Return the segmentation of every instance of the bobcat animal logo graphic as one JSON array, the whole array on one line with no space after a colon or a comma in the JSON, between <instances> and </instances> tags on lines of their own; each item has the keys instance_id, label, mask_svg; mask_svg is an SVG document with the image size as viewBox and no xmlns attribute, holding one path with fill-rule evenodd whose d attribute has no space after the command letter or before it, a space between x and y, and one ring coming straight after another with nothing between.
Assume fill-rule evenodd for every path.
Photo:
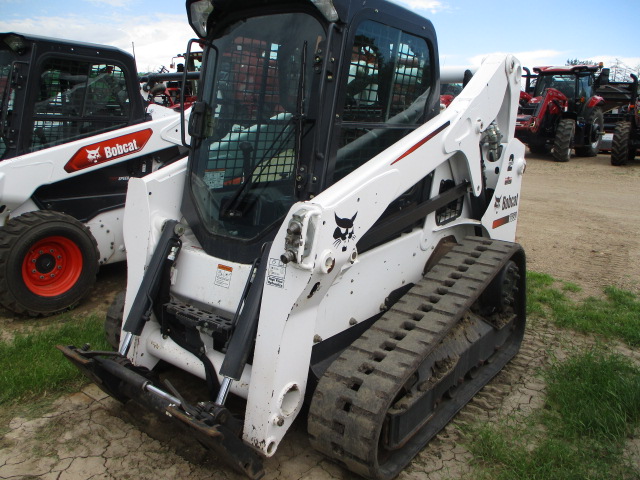
<instances>
[{"instance_id":1,"label":"bobcat animal logo graphic","mask_svg":"<svg viewBox=\"0 0 640 480\"><path fill-rule=\"evenodd\" d=\"M341 248L343 252L347 250L346 243L351 240L355 240L356 236L354 232L354 222L357 215L357 211L352 218L340 218L334 212L335 219L337 226L333 234L334 242L334 246L337 247L342 244Z\"/></svg>"},{"instance_id":2,"label":"bobcat animal logo graphic","mask_svg":"<svg viewBox=\"0 0 640 480\"><path fill-rule=\"evenodd\" d=\"M93 150L85 149L87 153L87 157L88 161L95 163L101 158L100 152L100 147L97 148Z\"/></svg>"},{"instance_id":3,"label":"bobcat animal logo graphic","mask_svg":"<svg viewBox=\"0 0 640 480\"><path fill-rule=\"evenodd\" d=\"M502 196L495 196L495 200L494 207L496 210L497 212L500 208L500 207Z\"/></svg>"}]
</instances>

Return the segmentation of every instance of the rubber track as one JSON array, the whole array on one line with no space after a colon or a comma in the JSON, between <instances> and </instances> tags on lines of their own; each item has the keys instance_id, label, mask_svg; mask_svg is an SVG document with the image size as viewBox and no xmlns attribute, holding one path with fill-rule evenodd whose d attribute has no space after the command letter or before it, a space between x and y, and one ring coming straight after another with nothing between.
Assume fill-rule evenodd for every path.
<instances>
[{"instance_id":1,"label":"rubber track","mask_svg":"<svg viewBox=\"0 0 640 480\"><path fill-rule=\"evenodd\" d=\"M378 444L383 423L396 395L413 375L424 360L441 346L443 340L475 302L495 275L520 248L517 244L476 237L468 237L440 260L438 264L380 319L333 362L321 379L313 396L308 419L308 430L312 446L352 471L368 478L391 478L398 474L436 432L417 442L410 440L390 464L382 467L378 464ZM444 426L450 418L443 420L436 415L435 421Z\"/></svg>"}]
</instances>

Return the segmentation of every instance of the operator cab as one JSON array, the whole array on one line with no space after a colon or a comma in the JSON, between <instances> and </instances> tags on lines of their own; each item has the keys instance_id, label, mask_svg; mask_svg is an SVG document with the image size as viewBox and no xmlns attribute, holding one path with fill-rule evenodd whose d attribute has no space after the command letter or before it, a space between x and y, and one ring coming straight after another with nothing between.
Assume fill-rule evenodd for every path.
<instances>
[{"instance_id":1,"label":"operator cab","mask_svg":"<svg viewBox=\"0 0 640 480\"><path fill-rule=\"evenodd\" d=\"M0 159L11 158L145 121L144 107L138 91L136 67L130 55L116 48L14 33L2 33L0 37Z\"/></svg>"},{"instance_id":2,"label":"operator cab","mask_svg":"<svg viewBox=\"0 0 640 480\"><path fill-rule=\"evenodd\" d=\"M119 130L142 124L151 119L141 94L134 57L126 52L114 47L14 33L0 33L0 161L11 159L29 164L68 162L62 166L68 175L38 186L31 194L31 199L38 209L63 212L84 223L102 213L124 207L129 177L143 177L152 171L155 165L167 164L184 156L183 151L175 145L143 155L121 159L108 154L106 149L112 147L91 139L103 133L102 142L122 136ZM93 166L91 162L104 164L100 168L78 172ZM148 138L152 131L147 129L139 138Z\"/></svg>"},{"instance_id":3,"label":"operator cab","mask_svg":"<svg viewBox=\"0 0 640 480\"><path fill-rule=\"evenodd\" d=\"M207 254L245 263L257 257L262 244L271 239L293 203L309 199L344 177L439 112L438 67L435 34L429 22L397 6L373 2L364 9L350 0L257 2L242 3L242 10L227 1L188 0L187 5L191 23L203 44L202 90L190 116L191 149L188 178L183 201L183 213ZM427 181L423 181L391 206L389 215L428 196Z\"/></svg>"}]
</instances>

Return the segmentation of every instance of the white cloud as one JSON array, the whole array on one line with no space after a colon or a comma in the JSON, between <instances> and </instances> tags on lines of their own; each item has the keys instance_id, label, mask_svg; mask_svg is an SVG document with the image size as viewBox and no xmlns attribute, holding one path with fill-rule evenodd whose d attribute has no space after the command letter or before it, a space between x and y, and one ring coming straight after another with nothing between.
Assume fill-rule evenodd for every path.
<instances>
[{"instance_id":1,"label":"white cloud","mask_svg":"<svg viewBox=\"0 0 640 480\"><path fill-rule=\"evenodd\" d=\"M88 0L89 2L90 3L98 5L106 5L112 7L116 7L120 8L125 7L130 3L126 0Z\"/></svg>"},{"instance_id":2,"label":"white cloud","mask_svg":"<svg viewBox=\"0 0 640 480\"><path fill-rule=\"evenodd\" d=\"M627 68L636 71L640 71L640 57L623 57L611 55L600 55L598 56L594 56L592 60L599 62L603 62L604 66L612 68L616 66L623 68Z\"/></svg>"},{"instance_id":3,"label":"white cloud","mask_svg":"<svg viewBox=\"0 0 640 480\"><path fill-rule=\"evenodd\" d=\"M531 68L535 66L554 65L564 65L568 57L568 53L564 51L548 50L534 50L536 51L511 52L520 62L522 66ZM468 59L470 65L479 66L482 62L490 53L476 55ZM494 54L498 54L505 55L510 52L491 52Z\"/></svg>"},{"instance_id":4,"label":"white cloud","mask_svg":"<svg viewBox=\"0 0 640 480\"><path fill-rule=\"evenodd\" d=\"M423 10L431 12L433 14L437 13L441 11L449 9L448 5L440 1L434 0L391 0L395 3L399 4L408 8L412 10Z\"/></svg>"},{"instance_id":5,"label":"white cloud","mask_svg":"<svg viewBox=\"0 0 640 480\"><path fill-rule=\"evenodd\" d=\"M89 19L75 15L51 17L38 17L0 20L0 31L12 31L56 38L114 46L133 54L132 42L134 46L139 71L155 71L163 65L169 65L173 56L186 50L187 42L194 34L187 22L186 15L168 15L157 14L127 19L107 17Z\"/></svg>"}]
</instances>

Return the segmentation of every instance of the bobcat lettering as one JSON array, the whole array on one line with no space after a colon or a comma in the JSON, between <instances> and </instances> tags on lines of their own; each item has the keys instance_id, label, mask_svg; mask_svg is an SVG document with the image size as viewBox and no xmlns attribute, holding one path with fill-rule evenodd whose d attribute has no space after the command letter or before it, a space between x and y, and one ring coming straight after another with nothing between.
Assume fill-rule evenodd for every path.
<instances>
[{"instance_id":1,"label":"bobcat lettering","mask_svg":"<svg viewBox=\"0 0 640 480\"><path fill-rule=\"evenodd\" d=\"M106 158L111 158L115 156L133 152L137 151L139 148L135 139L127 144L117 144L112 147L105 146L104 149Z\"/></svg>"},{"instance_id":2,"label":"bobcat lettering","mask_svg":"<svg viewBox=\"0 0 640 480\"><path fill-rule=\"evenodd\" d=\"M519 194L514 195L516 196L503 196L502 201L502 210L504 210L512 208L517 206L518 202Z\"/></svg>"}]
</instances>

